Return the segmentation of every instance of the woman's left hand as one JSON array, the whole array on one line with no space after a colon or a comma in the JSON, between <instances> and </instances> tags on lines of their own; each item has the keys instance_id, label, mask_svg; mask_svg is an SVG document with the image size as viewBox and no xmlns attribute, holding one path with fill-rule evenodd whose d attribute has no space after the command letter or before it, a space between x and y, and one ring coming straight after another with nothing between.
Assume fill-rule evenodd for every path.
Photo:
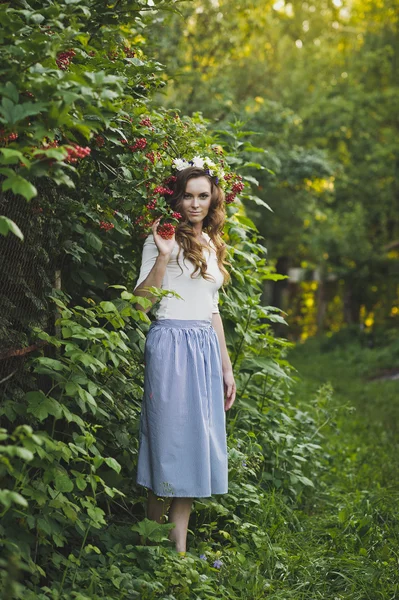
<instances>
[{"instance_id":1,"label":"woman's left hand","mask_svg":"<svg viewBox=\"0 0 399 600\"><path fill-rule=\"evenodd\" d=\"M233 372L234 371L230 370L223 373L224 390L225 398L225 411L229 410L233 404L235 400L236 392L236 386L234 378Z\"/></svg>"}]
</instances>

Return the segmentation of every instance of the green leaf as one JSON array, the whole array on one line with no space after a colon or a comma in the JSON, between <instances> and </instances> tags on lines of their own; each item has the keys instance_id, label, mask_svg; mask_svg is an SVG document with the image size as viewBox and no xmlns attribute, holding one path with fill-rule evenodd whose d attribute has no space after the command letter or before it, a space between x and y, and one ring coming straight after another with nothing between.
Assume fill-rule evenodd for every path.
<instances>
[{"instance_id":1,"label":"green leaf","mask_svg":"<svg viewBox=\"0 0 399 600\"><path fill-rule=\"evenodd\" d=\"M61 361L47 357L37 357L37 362L52 369L56 371L61 371L66 369L67 367Z\"/></svg>"},{"instance_id":2,"label":"green leaf","mask_svg":"<svg viewBox=\"0 0 399 600\"><path fill-rule=\"evenodd\" d=\"M122 289L125 290L127 289L126 286L120 285L109 285L108 288Z\"/></svg>"},{"instance_id":3,"label":"green leaf","mask_svg":"<svg viewBox=\"0 0 399 600\"><path fill-rule=\"evenodd\" d=\"M246 175L242 175L243 179L249 182L255 184L253 185L259 186L259 181L255 178L252 176Z\"/></svg>"},{"instance_id":4,"label":"green leaf","mask_svg":"<svg viewBox=\"0 0 399 600\"><path fill-rule=\"evenodd\" d=\"M138 532L145 540L150 540L159 542L168 540L166 533L174 527L174 523L160 524L152 520L146 518L130 528L132 529L130 530Z\"/></svg>"},{"instance_id":5,"label":"green leaf","mask_svg":"<svg viewBox=\"0 0 399 600\"><path fill-rule=\"evenodd\" d=\"M1 164L17 164L20 162L26 163L27 160L21 152L17 150L9 148L0 148L0 150L3 156L1 159Z\"/></svg>"},{"instance_id":6,"label":"green leaf","mask_svg":"<svg viewBox=\"0 0 399 600\"><path fill-rule=\"evenodd\" d=\"M11 457L16 457L20 458L29 462L34 458L34 454L26 448L21 447L14 445L5 445L0 447L0 454L4 454Z\"/></svg>"},{"instance_id":7,"label":"green leaf","mask_svg":"<svg viewBox=\"0 0 399 600\"><path fill-rule=\"evenodd\" d=\"M11 189L15 195L19 194L23 196L26 200L30 200L37 195L37 191L36 187L31 184L28 180L19 175L15 175L7 178L2 185L3 192Z\"/></svg>"},{"instance_id":8,"label":"green leaf","mask_svg":"<svg viewBox=\"0 0 399 600\"><path fill-rule=\"evenodd\" d=\"M305 486L314 487L314 483L311 480L304 476L297 475L298 480L304 484Z\"/></svg>"},{"instance_id":9,"label":"green leaf","mask_svg":"<svg viewBox=\"0 0 399 600\"><path fill-rule=\"evenodd\" d=\"M268 152L265 148L257 147L254 146L250 143L245 143L244 146L244 151L254 152L263 153L261 154L268 153Z\"/></svg>"},{"instance_id":10,"label":"green leaf","mask_svg":"<svg viewBox=\"0 0 399 600\"><path fill-rule=\"evenodd\" d=\"M103 510L102 509L98 507L92 506L87 509L88 516L92 519L91 525L97 528L98 528L102 525L106 525L106 522L104 518L105 514Z\"/></svg>"},{"instance_id":11,"label":"green leaf","mask_svg":"<svg viewBox=\"0 0 399 600\"><path fill-rule=\"evenodd\" d=\"M262 206L263 206L269 210L269 211L274 212L272 208L263 200L257 196L249 195L246 197L250 200L254 201L257 205Z\"/></svg>"},{"instance_id":12,"label":"green leaf","mask_svg":"<svg viewBox=\"0 0 399 600\"><path fill-rule=\"evenodd\" d=\"M45 18L42 14L38 13L33 13L30 19L33 23L40 24L45 20Z\"/></svg>"},{"instance_id":13,"label":"green leaf","mask_svg":"<svg viewBox=\"0 0 399 600\"><path fill-rule=\"evenodd\" d=\"M237 213L234 216L235 219L242 224L256 231L258 231L257 227L251 219L243 215Z\"/></svg>"},{"instance_id":14,"label":"green leaf","mask_svg":"<svg viewBox=\"0 0 399 600\"><path fill-rule=\"evenodd\" d=\"M61 148L38 149L33 152L33 156L39 156L41 159L43 156L47 158L52 158L56 160L61 161L68 155L67 150L61 147ZM24 160L26 160L25 157Z\"/></svg>"},{"instance_id":15,"label":"green leaf","mask_svg":"<svg viewBox=\"0 0 399 600\"><path fill-rule=\"evenodd\" d=\"M242 167L246 167L255 168L258 170L266 170L266 168L262 165L260 163L254 162L245 162L242 166Z\"/></svg>"},{"instance_id":16,"label":"green leaf","mask_svg":"<svg viewBox=\"0 0 399 600\"><path fill-rule=\"evenodd\" d=\"M8 81L5 85L6 86L0 86L0 94L1 94L7 97L12 100L15 104L18 103L19 97L18 89L17 88L12 82Z\"/></svg>"},{"instance_id":17,"label":"green leaf","mask_svg":"<svg viewBox=\"0 0 399 600\"><path fill-rule=\"evenodd\" d=\"M9 98L3 97L1 106L0 107L0 112L3 116L2 122L9 124L15 124L29 116L35 115L47 108L47 105L43 103L38 103L28 102L21 104L14 104Z\"/></svg>"},{"instance_id":18,"label":"green leaf","mask_svg":"<svg viewBox=\"0 0 399 600\"><path fill-rule=\"evenodd\" d=\"M9 231L16 235L19 239L24 240L24 236L17 224L7 217L3 216L0 216L0 234L6 236L7 236Z\"/></svg>"},{"instance_id":19,"label":"green leaf","mask_svg":"<svg viewBox=\"0 0 399 600\"><path fill-rule=\"evenodd\" d=\"M84 237L88 245L98 251L101 251L103 244L101 240L97 235L92 232L87 232Z\"/></svg>"},{"instance_id":20,"label":"green leaf","mask_svg":"<svg viewBox=\"0 0 399 600\"><path fill-rule=\"evenodd\" d=\"M57 472L54 479L54 485L56 490L60 492L70 492L72 491L74 487L73 483L69 478L66 472L62 471L57 471Z\"/></svg>"},{"instance_id":21,"label":"green leaf","mask_svg":"<svg viewBox=\"0 0 399 600\"><path fill-rule=\"evenodd\" d=\"M94 407L97 407L97 403L93 397L88 391L83 388L79 386L78 385L78 390L79 396L83 401Z\"/></svg>"},{"instance_id":22,"label":"green leaf","mask_svg":"<svg viewBox=\"0 0 399 600\"><path fill-rule=\"evenodd\" d=\"M84 491L85 490L87 486L87 482L81 477L77 477L75 481L77 487L80 491Z\"/></svg>"},{"instance_id":23,"label":"green leaf","mask_svg":"<svg viewBox=\"0 0 399 600\"><path fill-rule=\"evenodd\" d=\"M240 365L240 370L250 372L262 371L263 373L267 373L275 377L280 378L286 379L291 381L291 379L285 371L281 368L277 362L269 358L265 357L250 357L242 361Z\"/></svg>"},{"instance_id":24,"label":"green leaf","mask_svg":"<svg viewBox=\"0 0 399 600\"><path fill-rule=\"evenodd\" d=\"M123 166L121 168L122 173L124 176L128 181L132 181L133 178L132 175L131 171L127 168Z\"/></svg>"},{"instance_id":25,"label":"green leaf","mask_svg":"<svg viewBox=\"0 0 399 600\"><path fill-rule=\"evenodd\" d=\"M24 395L28 403L28 407L27 412L32 414L42 421L51 415L59 419L62 415L62 408L58 401L50 397L46 397L42 391L36 391L32 392L29 392Z\"/></svg>"},{"instance_id":26,"label":"green leaf","mask_svg":"<svg viewBox=\"0 0 399 600\"><path fill-rule=\"evenodd\" d=\"M105 463L112 469L118 473L119 473L121 469L121 465L113 458L111 457L107 457L109 458L105 458Z\"/></svg>"},{"instance_id":27,"label":"green leaf","mask_svg":"<svg viewBox=\"0 0 399 600\"><path fill-rule=\"evenodd\" d=\"M136 57L131 57L133 58L126 58L125 60L131 63L136 66L141 66L145 65L145 62L142 61Z\"/></svg>"},{"instance_id":28,"label":"green leaf","mask_svg":"<svg viewBox=\"0 0 399 600\"><path fill-rule=\"evenodd\" d=\"M14 503L26 508L28 505L28 503L24 497L19 493L14 491L1 489L0 492L0 501L4 506L7 509Z\"/></svg>"},{"instance_id":29,"label":"green leaf","mask_svg":"<svg viewBox=\"0 0 399 600\"><path fill-rule=\"evenodd\" d=\"M110 312L116 312L117 309L113 303L108 301L102 301L101 303L100 301L100 306L103 310L105 313Z\"/></svg>"}]
</instances>

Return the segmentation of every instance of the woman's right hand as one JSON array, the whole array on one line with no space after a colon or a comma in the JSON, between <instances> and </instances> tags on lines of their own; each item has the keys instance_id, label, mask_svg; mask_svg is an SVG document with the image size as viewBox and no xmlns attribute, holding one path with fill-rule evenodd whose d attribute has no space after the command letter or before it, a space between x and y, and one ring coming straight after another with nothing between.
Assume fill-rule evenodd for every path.
<instances>
[{"instance_id":1,"label":"woman's right hand","mask_svg":"<svg viewBox=\"0 0 399 600\"><path fill-rule=\"evenodd\" d=\"M172 252L175 242L175 234L169 239L165 239L160 236L157 232L157 228L162 217L157 218L152 225L152 230L155 242L161 255L170 256Z\"/></svg>"}]
</instances>

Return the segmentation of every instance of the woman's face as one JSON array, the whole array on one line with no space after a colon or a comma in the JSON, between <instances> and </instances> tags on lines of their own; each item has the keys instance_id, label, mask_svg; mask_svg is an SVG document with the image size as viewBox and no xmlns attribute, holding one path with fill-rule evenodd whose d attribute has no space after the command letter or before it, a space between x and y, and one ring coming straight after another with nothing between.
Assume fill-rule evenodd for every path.
<instances>
[{"instance_id":1,"label":"woman's face","mask_svg":"<svg viewBox=\"0 0 399 600\"><path fill-rule=\"evenodd\" d=\"M202 222L207 215L208 214L211 202L211 183L207 177L196 177L188 180L186 187L185 193L182 200L181 209L184 218L194 224L197 223Z\"/></svg>"}]
</instances>

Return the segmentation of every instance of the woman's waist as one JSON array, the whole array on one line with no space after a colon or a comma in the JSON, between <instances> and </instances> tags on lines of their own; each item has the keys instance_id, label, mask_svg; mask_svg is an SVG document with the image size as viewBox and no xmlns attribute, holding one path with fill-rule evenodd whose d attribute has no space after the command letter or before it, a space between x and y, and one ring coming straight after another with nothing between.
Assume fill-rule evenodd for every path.
<instances>
[{"instance_id":1,"label":"woman's waist","mask_svg":"<svg viewBox=\"0 0 399 600\"><path fill-rule=\"evenodd\" d=\"M150 330L156 327L181 328L192 328L196 327L201 328L213 328L211 319L188 319L166 318L158 318L152 322L150 326Z\"/></svg>"}]
</instances>

